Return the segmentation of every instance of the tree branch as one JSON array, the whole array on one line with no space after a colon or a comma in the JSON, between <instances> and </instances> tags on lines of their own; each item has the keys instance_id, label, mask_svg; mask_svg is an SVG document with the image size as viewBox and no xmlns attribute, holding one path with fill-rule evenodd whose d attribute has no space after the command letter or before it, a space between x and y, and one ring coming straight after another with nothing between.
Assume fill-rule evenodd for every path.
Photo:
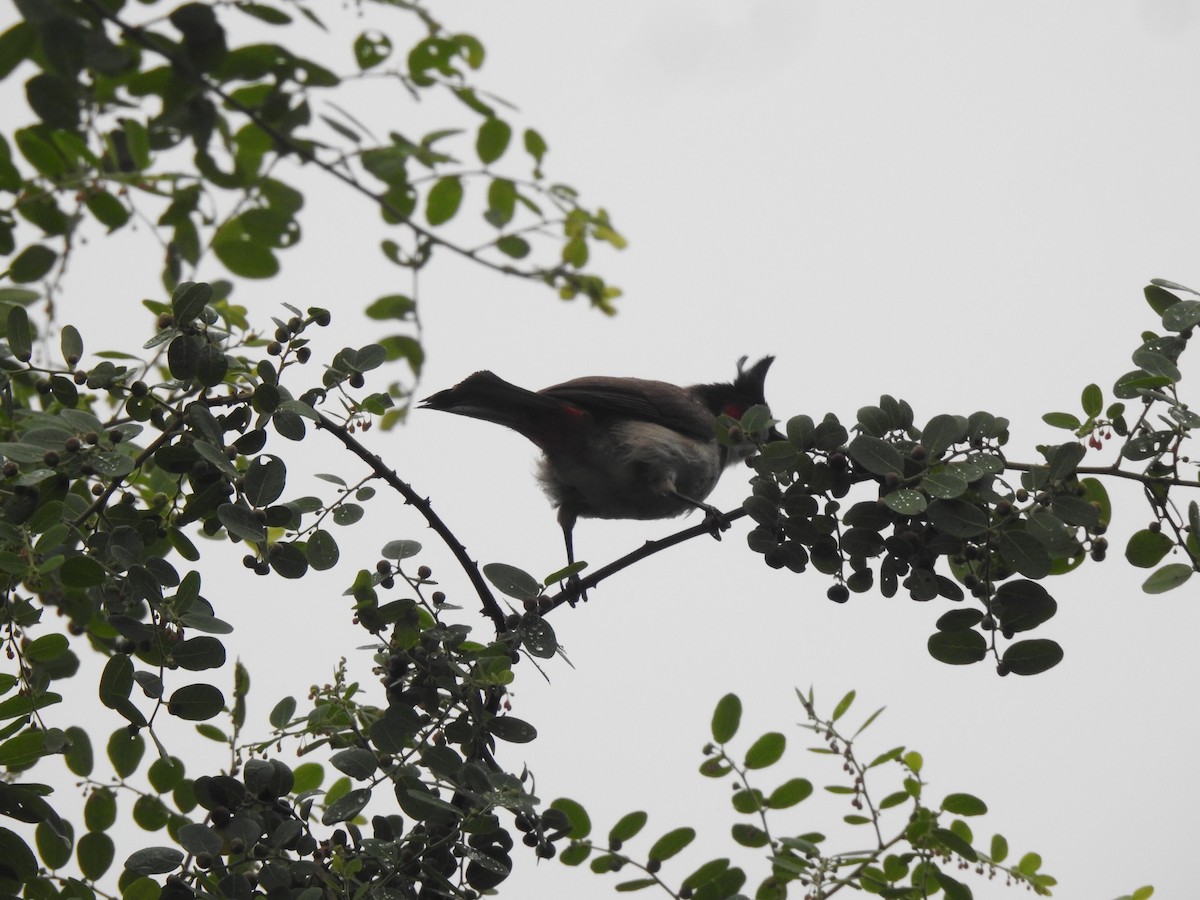
<instances>
[{"instance_id":1,"label":"tree branch","mask_svg":"<svg viewBox=\"0 0 1200 900\"><path fill-rule=\"evenodd\" d=\"M482 612L492 620L498 634L507 631L506 617L482 575L477 563L470 558L465 547L443 521L434 511L430 502L418 494L376 455L372 453L351 435L347 429L322 414L317 413L320 428L330 433L371 468L377 476L403 496L406 503L415 507L451 551L470 580L483 604Z\"/></svg>"},{"instance_id":2,"label":"tree branch","mask_svg":"<svg viewBox=\"0 0 1200 900\"><path fill-rule=\"evenodd\" d=\"M585 591L595 586L605 579L654 554L696 537L713 533L709 523L704 522L657 541L648 541L639 548L599 569L587 577L581 579L570 587L547 599L542 610L543 615L565 603L572 603ZM722 515L729 522L745 516L747 511L740 507Z\"/></svg>"}]
</instances>

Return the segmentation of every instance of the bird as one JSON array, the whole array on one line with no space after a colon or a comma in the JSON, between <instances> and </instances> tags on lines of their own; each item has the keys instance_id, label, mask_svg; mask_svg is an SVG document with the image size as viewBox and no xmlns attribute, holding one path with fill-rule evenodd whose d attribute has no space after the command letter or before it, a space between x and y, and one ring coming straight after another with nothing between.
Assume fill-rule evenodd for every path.
<instances>
[{"instance_id":1,"label":"bird","mask_svg":"<svg viewBox=\"0 0 1200 900\"><path fill-rule=\"evenodd\" d=\"M715 427L718 416L742 417L752 406L765 405L765 377L775 357L766 356L748 368L741 357L734 380L683 387L661 381L627 377L592 376L578 378L537 391L521 388L484 369L422 401L419 408L442 411L502 425L523 435L543 452L536 477L557 512L565 543L568 567L575 564L573 531L578 518L651 520L675 517L696 508L704 512L714 537L730 525L721 512L705 502L725 469L754 452L751 444L727 446L718 441ZM772 440L783 436L771 428Z\"/></svg>"}]
</instances>

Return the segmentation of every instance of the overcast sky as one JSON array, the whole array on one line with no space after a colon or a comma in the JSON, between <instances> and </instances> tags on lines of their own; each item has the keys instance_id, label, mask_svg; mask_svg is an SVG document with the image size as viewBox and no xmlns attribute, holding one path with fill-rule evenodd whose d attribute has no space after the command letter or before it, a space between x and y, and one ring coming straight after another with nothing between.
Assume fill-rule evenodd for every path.
<instances>
[{"instance_id":1,"label":"overcast sky","mask_svg":"<svg viewBox=\"0 0 1200 900\"><path fill-rule=\"evenodd\" d=\"M1200 286L1196 107L1200 56L1195 2L788 2L476 0L432 7L448 26L477 33L490 53L480 81L521 108L515 123L536 125L550 143L547 170L611 212L630 249L600 257L602 271L626 291L612 320L524 283L439 263L420 282L430 393L482 367L534 389L582 374L634 375L687 383L731 377L738 356L776 353L767 393L777 415L837 413L845 423L884 392L909 400L920 419L985 409L1013 420L1010 459L1036 461L1035 444L1064 439L1039 421L1047 410L1075 410L1084 384L1109 387L1154 319L1140 291L1156 275ZM722 543L695 540L607 582L584 607L557 610L552 621L574 666L551 661L549 686L522 664L513 712L539 727L539 740L501 753L510 766L530 765L544 800L566 793L588 806L601 832L630 809L648 809L653 836L684 823L700 827L708 855L729 853L728 786L695 775L713 703L731 689L744 697L747 735L782 729L794 746L762 787L795 775L830 784L839 774L808 753L792 688L814 685L826 712L847 689L858 689L857 716L886 704L889 712L863 736L866 757L903 743L924 753L931 794L975 792L991 805L975 834L1003 831L1017 854L1037 849L1067 898L1109 898L1151 882L1163 898L1186 897L1193 886L1200 776L1194 763L1197 588L1148 597L1119 550L1149 514L1135 492L1120 494L1110 559L1047 585L1061 603L1058 617L1041 630L1066 646L1065 662L1045 676L997 678L990 666L948 668L926 656L925 640L947 605L865 594L840 607L825 600L828 578L769 571L744 545L744 522ZM404 430L367 437L437 508L476 557L548 574L562 563L559 527L533 480L534 450L520 438L484 423L420 412ZM245 597L246 633L261 621L313 671L251 659L257 708L264 714L282 693L302 694L346 653L370 666L339 594L352 575L343 570L300 588L235 572L210 581ZM385 264L347 263L358 223L373 246L377 213L339 198L324 205L313 195L305 246L281 280L240 290L260 322L286 302L335 306L346 343L366 343L377 334L354 310L371 296L411 287ZM422 539L445 591L470 606L469 587L411 510L385 497L371 506L368 530L344 540L348 566L372 566L375 539ZM605 879L517 854L518 872L504 889L521 897L608 896ZM596 566L688 522L582 522L575 532L578 554ZM850 808L815 797L782 830L828 830ZM88 281L87 308L152 290L111 276ZM747 494L734 469L712 499L729 509ZM977 883L976 898L1015 896L998 883ZM695 854L666 869L680 877L708 856Z\"/></svg>"}]
</instances>

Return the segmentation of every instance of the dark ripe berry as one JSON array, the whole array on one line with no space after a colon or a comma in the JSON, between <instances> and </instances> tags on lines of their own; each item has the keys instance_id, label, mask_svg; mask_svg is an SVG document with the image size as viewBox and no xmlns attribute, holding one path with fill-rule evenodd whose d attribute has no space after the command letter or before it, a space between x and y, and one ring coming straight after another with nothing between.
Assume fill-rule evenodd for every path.
<instances>
[{"instance_id":1,"label":"dark ripe berry","mask_svg":"<svg viewBox=\"0 0 1200 900\"><path fill-rule=\"evenodd\" d=\"M928 454L927 448L920 444L916 444L910 452L911 458L917 461L922 461L926 459Z\"/></svg>"},{"instance_id":2,"label":"dark ripe berry","mask_svg":"<svg viewBox=\"0 0 1200 900\"><path fill-rule=\"evenodd\" d=\"M302 364L307 362L311 357L311 349L307 347L301 347L296 350L296 360Z\"/></svg>"},{"instance_id":3,"label":"dark ripe berry","mask_svg":"<svg viewBox=\"0 0 1200 900\"><path fill-rule=\"evenodd\" d=\"M268 575L270 571L270 565L265 561L259 561L254 568L255 574L262 576Z\"/></svg>"},{"instance_id":4,"label":"dark ripe berry","mask_svg":"<svg viewBox=\"0 0 1200 900\"><path fill-rule=\"evenodd\" d=\"M258 561L256 557L250 553L242 557L243 566L248 569L254 569Z\"/></svg>"},{"instance_id":5,"label":"dark ripe berry","mask_svg":"<svg viewBox=\"0 0 1200 900\"><path fill-rule=\"evenodd\" d=\"M86 442L92 445L98 444L100 439L98 433L93 431L85 434L84 438Z\"/></svg>"},{"instance_id":6,"label":"dark ripe berry","mask_svg":"<svg viewBox=\"0 0 1200 900\"><path fill-rule=\"evenodd\" d=\"M267 346L267 353L272 356L279 356L282 351L282 345L277 341L272 341Z\"/></svg>"},{"instance_id":7,"label":"dark ripe berry","mask_svg":"<svg viewBox=\"0 0 1200 900\"><path fill-rule=\"evenodd\" d=\"M446 596L443 592L439 591L435 591L431 596L432 602L436 604L443 604L446 600Z\"/></svg>"},{"instance_id":8,"label":"dark ripe berry","mask_svg":"<svg viewBox=\"0 0 1200 900\"><path fill-rule=\"evenodd\" d=\"M213 858L209 853L201 852L196 855L195 860L196 867L203 870L209 869L213 863Z\"/></svg>"},{"instance_id":9,"label":"dark ripe berry","mask_svg":"<svg viewBox=\"0 0 1200 900\"><path fill-rule=\"evenodd\" d=\"M838 583L831 586L827 592L827 598L836 603L844 603L849 599L850 593L849 589L843 584Z\"/></svg>"},{"instance_id":10,"label":"dark ripe berry","mask_svg":"<svg viewBox=\"0 0 1200 900\"><path fill-rule=\"evenodd\" d=\"M353 373L348 380L350 385L355 388L362 388L365 383L365 377L360 373Z\"/></svg>"},{"instance_id":11,"label":"dark ripe berry","mask_svg":"<svg viewBox=\"0 0 1200 900\"><path fill-rule=\"evenodd\" d=\"M1016 499L1020 502L1024 502L1028 500L1029 496L1028 491L1024 488L1019 488L1016 492Z\"/></svg>"},{"instance_id":12,"label":"dark ripe berry","mask_svg":"<svg viewBox=\"0 0 1200 900\"><path fill-rule=\"evenodd\" d=\"M997 665L997 674L1000 676L1006 676L1010 673L1010 669L1007 663L1000 661Z\"/></svg>"},{"instance_id":13,"label":"dark ripe berry","mask_svg":"<svg viewBox=\"0 0 1200 900\"><path fill-rule=\"evenodd\" d=\"M893 488L898 486L901 482L901 476L895 472L888 472L885 477L884 482L886 486Z\"/></svg>"},{"instance_id":14,"label":"dark ripe berry","mask_svg":"<svg viewBox=\"0 0 1200 900\"><path fill-rule=\"evenodd\" d=\"M536 833L528 832L522 836L522 843L529 847L533 847L538 845L540 841L539 837Z\"/></svg>"},{"instance_id":15,"label":"dark ripe berry","mask_svg":"<svg viewBox=\"0 0 1200 900\"><path fill-rule=\"evenodd\" d=\"M1102 562L1106 556L1106 549L1097 548L1092 550L1090 555L1093 561L1098 562Z\"/></svg>"},{"instance_id":16,"label":"dark ripe berry","mask_svg":"<svg viewBox=\"0 0 1200 900\"><path fill-rule=\"evenodd\" d=\"M67 629L70 634L74 636L80 636L84 634L86 630L84 625L83 625L72 620L68 625Z\"/></svg>"},{"instance_id":17,"label":"dark ripe berry","mask_svg":"<svg viewBox=\"0 0 1200 900\"><path fill-rule=\"evenodd\" d=\"M514 819L514 826L516 830L524 834L530 832L533 828L533 824L528 817L522 814L518 814Z\"/></svg>"},{"instance_id":18,"label":"dark ripe berry","mask_svg":"<svg viewBox=\"0 0 1200 900\"><path fill-rule=\"evenodd\" d=\"M115 428L108 431L108 437L112 444L118 444L123 438L123 434L119 429Z\"/></svg>"},{"instance_id":19,"label":"dark ripe berry","mask_svg":"<svg viewBox=\"0 0 1200 900\"><path fill-rule=\"evenodd\" d=\"M159 330L162 330L171 327L174 323L174 319L171 314L164 312L157 317L156 324Z\"/></svg>"},{"instance_id":20,"label":"dark ripe berry","mask_svg":"<svg viewBox=\"0 0 1200 900\"><path fill-rule=\"evenodd\" d=\"M1092 542L1093 550L1106 551L1108 547L1108 542L1105 538L1099 537Z\"/></svg>"},{"instance_id":21,"label":"dark ripe berry","mask_svg":"<svg viewBox=\"0 0 1200 900\"><path fill-rule=\"evenodd\" d=\"M298 317L294 316L287 321L287 326L290 332L294 334L300 332L303 328L303 321Z\"/></svg>"},{"instance_id":22,"label":"dark ripe berry","mask_svg":"<svg viewBox=\"0 0 1200 900\"><path fill-rule=\"evenodd\" d=\"M391 565L389 561L385 560L378 560L375 567L378 574L388 574L391 570Z\"/></svg>"},{"instance_id":23,"label":"dark ripe berry","mask_svg":"<svg viewBox=\"0 0 1200 900\"><path fill-rule=\"evenodd\" d=\"M315 307L309 307L308 313L316 324L321 327L325 327L329 325L331 321L331 313L327 310Z\"/></svg>"},{"instance_id":24,"label":"dark ripe berry","mask_svg":"<svg viewBox=\"0 0 1200 900\"><path fill-rule=\"evenodd\" d=\"M661 861L657 859L650 859L647 863L646 869L648 873L653 874L658 872L661 868Z\"/></svg>"},{"instance_id":25,"label":"dark ripe berry","mask_svg":"<svg viewBox=\"0 0 1200 900\"><path fill-rule=\"evenodd\" d=\"M829 466L836 471L843 470L847 467L847 458L845 454L840 452L829 454L828 461Z\"/></svg>"},{"instance_id":26,"label":"dark ripe berry","mask_svg":"<svg viewBox=\"0 0 1200 900\"><path fill-rule=\"evenodd\" d=\"M130 386L130 391L133 396L138 397L143 397L149 392L149 388L144 381L136 380Z\"/></svg>"},{"instance_id":27,"label":"dark ripe berry","mask_svg":"<svg viewBox=\"0 0 1200 900\"><path fill-rule=\"evenodd\" d=\"M381 587L386 590L395 587L395 579L390 575L381 579L379 583Z\"/></svg>"},{"instance_id":28,"label":"dark ripe berry","mask_svg":"<svg viewBox=\"0 0 1200 900\"><path fill-rule=\"evenodd\" d=\"M996 513L1002 516L1006 516L1010 514L1012 510L1012 502L1006 499L1002 499L996 503Z\"/></svg>"},{"instance_id":29,"label":"dark ripe berry","mask_svg":"<svg viewBox=\"0 0 1200 900\"><path fill-rule=\"evenodd\" d=\"M104 493L105 489L103 485L99 484L94 484L91 488L91 493L95 496L99 497ZM90 472L83 474L91 474Z\"/></svg>"},{"instance_id":30,"label":"dark ripe berry","mask_svg":"<svg viewBox=\"0 0 1200 900\"><path fill-rule=\"evenodd\" d=\"M980 628L985 631L989 631L994 630L996 626L996 622L994 618L990 616L986 616L980 623Z\"/></svg>"},{"instance_id":31,"label":"dark ripe berry","mask_svg":"<svg viewBox=\"0 0 1200 900\"><path fill-rule=\"evenodd\" d=\"M544 859L551 859L555 857L557 851L553 845L546 841L545 843L539 844L534 854L539 858Z\"/></svg>"},{"instance_id":32,"label":"dark ripe berry","mask_svg":"<svg viewBox=\"0 0 1200 900\"><path fill-rule=\"evenodd\" d=\"M286 341L290 338L291 334L287 328L281 326L276 329L274 333L275 340L278 342Z\"/></svg>"},{"instance_id":33,"label":"dark ripe berry","mask_svg":"<svg viewBox=\"0 0 1200 900\"><path fill-rule=\"evenodd\" d=\"M418 568L417 575L420 580L428 579L432 573L431 567L423 565Z\"/></svg>"},{"instance_id":34,"label":"dark ripe berry","mask_svg":"<svg viewBox=\"0 0 1200 900\"><path fill-rule=\"evenodd\" d=\"M59 452L52 450L47 450L43 456L43 461L47 466L52 467L56 466L60 460Z\"/></svg>"},{"instance_id":35,"label":"dark ripe berry","mask_svg":"<svg viewBox=\"0 0 1200 900\"><path fill-rule=\"evenodd\" d=\"M64 448L69 452L73 453L78 452L81 448L82 444L79 438L75 436L72 436L67 438L64 444Z\"/></svg>"},{"instance_id":36,"label":"dark ripe berry","mask_svg":"<svg viewBox=\"0 0 1200 900\"><path fill-rule=\"evenodd\" d=\"M1148 527L1149 530L1154 533L1160 533L1162 528L1161 522L1156 520L1150 523Z\"/></svg>"},{"instance_id":37,"label":"dark ripe berry","mask_svg":"<svg viewBox=\"0 0 1200 900\"><path fill-rule=\"evenodd\" d=\"M35 388L38 393L43 395L47 395L51 393L52 387L50 381L46 379L39 379L35 384Z\"/></svg>"},{"instance_id":38,"label":"dark ripe berry","mask_svg":"<svg viewBox=\"0 0 1200 900\"><path fill-rule=\"evenodd\" d=\"M5 477L13 477L19 473L19 465L11 460L7 460L3 466L3 473Z\"/></svg>"},{"instance_id":39,"label":"dark ripe berry","mask_svg":"<svg viewBox=\"0 0 1200 900\"><path fill-rule=\"evenodd\" d=\"M231 811L227 808L223 806L215 806L211 812L212 823L218 827L224 827L231 820L232 816Z\"/></svg>"},{"instance_id":40,"label":"dark ripe berry","mask_svg":"<svg viewBox=\"0 0 1200 900\"><path fill-rule=\"evenodd\" d=\"M232 853L239 854L244 852L246 848L244 839L238 837L234 837L229 842L229 848Z\"/></svg>"}]
</instances>

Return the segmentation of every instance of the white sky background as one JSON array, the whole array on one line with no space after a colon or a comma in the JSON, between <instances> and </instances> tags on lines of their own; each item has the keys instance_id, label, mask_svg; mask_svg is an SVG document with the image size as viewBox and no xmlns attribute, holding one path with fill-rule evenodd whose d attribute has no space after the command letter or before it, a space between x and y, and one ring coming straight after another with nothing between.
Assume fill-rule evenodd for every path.
<instances>
[{"instance_id":1,"label":"white sky background","mask_svg":"<svg viewBox=\"0 0 1200 900\"><path fill-rule=\"evenodd\" d=\"M909 400L922 422L938 413L985 409L1012 419L1011 459L1036 460L1035 443L1065 439L1039 422L1046 410L1077 410L1080 389L1093 380L1108 390L1154 317L1140 294L1154 276L1200 285L1196 98L1200 85L1200 11L1193 2L927 3L671 2L476 2L434 5L445 24L478 34L490 54L480 82L522 107L517 123L537 126L551 145L546 171L610 210L631 248L602 258L601 270L627 292L613 320L540 289L454 264L437 264L420 282L429 393L484 367L534 389L585 373L635 375L688 383L731 377L739 355L777 354L767 393L777 415L837 413L845 423L884 392ZM1193 638L1200 623L1195 586L1151 598L1121 556L1125 538L1149 517L1132 491L1119 497L1110 560L1046 584L1061 603L1058 617L1038 632L1064 643L1067 658L1055 671L1029 679L996 677L991 667L948 668L927 657L924 641L947 604L858 594L842 607L825 600L829 578L770 571L744 547L744 521L722 544L697 539L607 582L585 607L557 610L552 621L575 667L552 661L548 686L523 662L513 712L538 726L539 740L500 754L512 767L528 761L545 800L565 793L586 804L601 835L625 811L649 810L648 839L684 823L701 829L704 849L665 867L677 877L730 848L728 785L695 775L714 702L733 689L748 706L742 746L765 729L787 732L792 750L757 783L766 790L794 774L831 784L839 773L808 753L792 688L814 685L826 711L849 688L860 692L850 722L883 704L890 709L863 737L866 758L901 743L924 753L931 798L962 789L985 798L992 812L972 823L978 837L1003 831L1017 855L1037 849L1065 898L1108 898L1152 882L1164 898L1189 896L1197 840ZM436 507L480 561L506 561L542 575L561 565L560 530L532 478L534 450L519 437L467 419L418 412L407 429L366 436ZM357 533L340 532L346 569L296 585L234 571L206 576L206 594L239 596L246 620L220 608L250 638L268 628L287 660L249 658L258 721L284 692L298 695L363 642L339 593L386 539L421 538L445 591L473 608L466 582L410 509L381 497ZM353 240L377 241L377 214L336 194L311 196L305 248L286 257L284 279L238 289L260 322L283 301L334 306L343 343L368 343L376 334L355 312L362 300L410 286L392 267L352 261ZM522 897L611 896L605 879L520 854L504 893ZM579 554L597 566L685 523L582 522L575 531ZM155 288L112 276L93 279L79 263L80 317ZM849 807L813 797L780 830L828 829ZM746 495L734 469L712 499L730 509ZM1012 889L977 882L977 898L1013 897ZM331 451L326 469L346 472L347 459Z\"/></svg>"}]
</instances>

